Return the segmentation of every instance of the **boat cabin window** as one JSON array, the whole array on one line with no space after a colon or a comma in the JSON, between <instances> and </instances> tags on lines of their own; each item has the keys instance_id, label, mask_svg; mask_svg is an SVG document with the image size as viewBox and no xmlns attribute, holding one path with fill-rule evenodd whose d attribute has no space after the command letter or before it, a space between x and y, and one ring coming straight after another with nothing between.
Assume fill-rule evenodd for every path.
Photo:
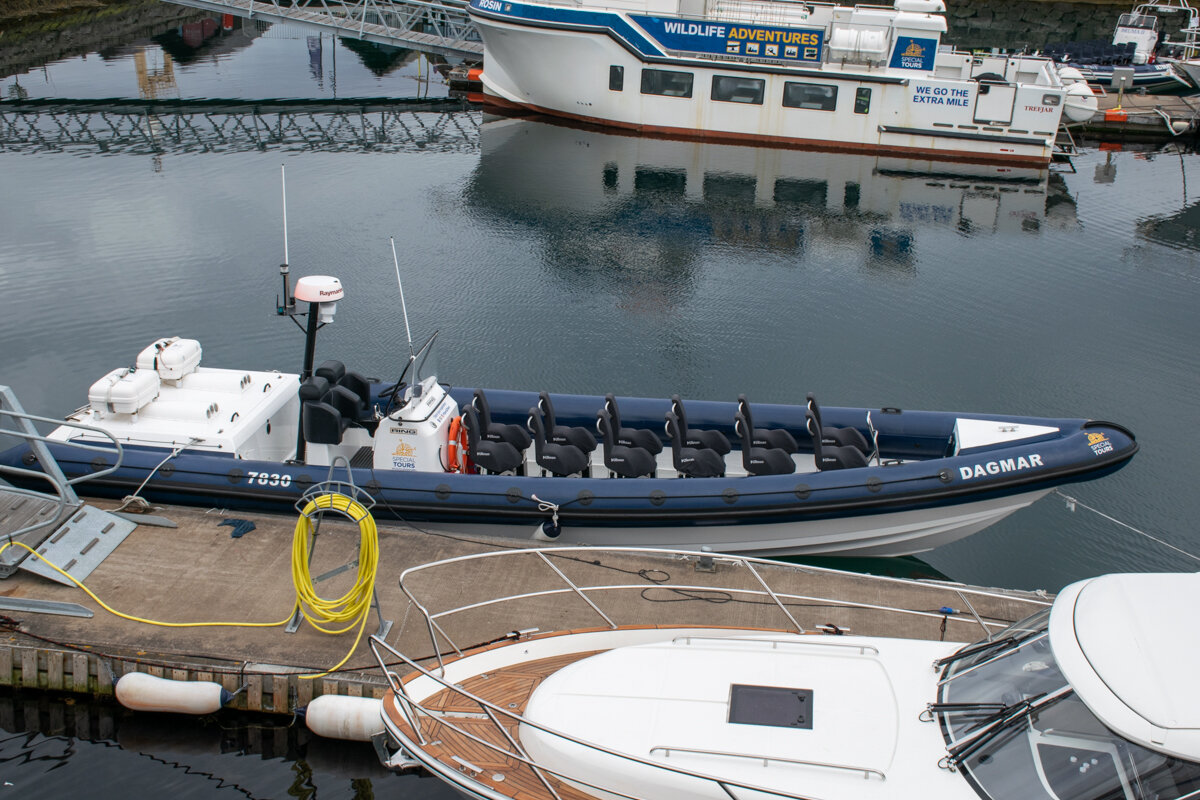
<instances>
[{"instance_id":1,"label":"boat cabin window","mask_svg":"<svg viewBox=\"0 0 1200 800\"><path fill-rule=\"evenodd\" d=\"M981 788L980 796L1029 798L1039 800L1179 800L1200 791L1200 764L1164 755L1127 740L1106 728L1070 688L1058 667L1047 633L1048 609L985 641L963 648L942 677L939 703L986 704L942 715L942 730L948 746L978 738L959 766L971 782ZM1014 708L1024 700L1033 706L1029 713L1013 715L1008 722L996 726L993 715L998 707Z\"/></svg>"},{"instance_id":2,"label":"boat cabin window","mask_svg":"<svg viewBox=\"0 0 1200 800\"><path fill-rule=\"evenodd\" d=\"M854 109L854 114L869 114L871 98L871 89L866 87L861 87L856 89Z\"/></svg>"},{"instance_id":3,"label":"boat cabin window","mask_svg":"<svg viewBox=\"0 0 1200 800\"><path fill-rule=\"evenodd\" d=\"M832 111L836 109L837 91L837 86L790 82L785 82L782 104L786 107L827 111Z\"/></svg>"},{"instance_id":4,"label":"boat cabin window","mask_svg":"<svg viewBox=\"0 0 1200 800\"><path fill-rule=\"evenodd\" d=\"M692 97L693 73L650 69L643 69L641 75L641 93L667 96L688 98Z\"/></svg>"},{"instance_id":5,"label":"boat cabin window","mask_svg":"<svg viewBox=\"0 0 1200 800\"><path fill-rule=\"evenodd\" d=\"M714 75L711 92L711 100L719 101L745 103L762 105L765 87L765 80L759 79Z\"/></svg>"},{"instance_id":6,"label":"boat cabin window","mask_svg":"<svg viewBox=\"0 0 1200 800\"><path fill-rule=\"evenodd\" d=\"M1140 28L1150 30L1156 29L1157 22L1157 18L1151 15L1129 14L1124 14L1119 17L1118 27Z\"/></svg>"},{"instance_id":7,"label":"boat cabin window","mask_svg":"<svg viewBox=\"0 0 1200 800\"><path fill-rule=\"evenodd\" d=\"M623 91L624 73L624 67L619 65L611 65L609 75L609 89L613 91Z\"/></svg>"}]
</instances>

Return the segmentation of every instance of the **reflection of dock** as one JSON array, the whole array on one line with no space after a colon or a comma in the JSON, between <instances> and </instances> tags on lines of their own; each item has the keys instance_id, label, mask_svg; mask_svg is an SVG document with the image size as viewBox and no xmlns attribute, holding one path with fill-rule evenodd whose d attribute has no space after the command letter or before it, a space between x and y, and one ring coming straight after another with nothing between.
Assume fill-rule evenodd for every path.
<instances>
[{"instance_id":1,"label":"reflection of dock","mask_svg":"<svg viewBox=\"0 0 1200 800\"><path fill-rule=\"evenodd\" d=\"M10 151L106 153L227 152L276 149L325 151L368 150L383 152L427 151L442 152L477 152L479 115L459 100L428 100L400 101L364 99L344 101L142 101L129 99L108 101L30 101L0 104L0 147Z\"/></svg>"}]
</instances>

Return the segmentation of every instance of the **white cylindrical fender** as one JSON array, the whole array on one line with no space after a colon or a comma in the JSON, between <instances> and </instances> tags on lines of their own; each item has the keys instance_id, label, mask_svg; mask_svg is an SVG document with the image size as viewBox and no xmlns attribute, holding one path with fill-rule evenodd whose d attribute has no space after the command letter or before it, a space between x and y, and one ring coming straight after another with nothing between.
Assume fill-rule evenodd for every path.
<instances>
[{"instance_id":1,"label":"white cylindrical fender","mask_svg":"<svg viewBox=\"0 0 1200 800\"><path fill-rule=\"evenodd\" d=\"M134 672L122 676L117 682L115 689L116 696L121 705L132 710L181 713L188 714L206 714L216 712L233 696L218 683L201 681L178 681L157 677L146 673Z\"/></svg>"},{"instance_id":2,"label":"white cylindrical fender","mask_svg":"<svg viewBox=\"0 0 1200 800\"><path fill-rule=\"evenodd\" d=\"M1086 82L1078 81L1069 86L1066 94L1063 113L1071 120L1075 122L1085 122L1089 120L1096 114L1098 107L1098 99Z\"/></svg>"},{"instance_id":3,"label":"white cylindrical fender","mask_svg":"<svg viewBox=\"0 0 1200 800\"><path fill-rule=\"evenodd\" d=\"M311 700L305 711L305 722L310 731L322 737L356 741L370 741L371 736L384 730L381 701L377 699L334 695L323 695Z\"/></svg>"}]
</instances>

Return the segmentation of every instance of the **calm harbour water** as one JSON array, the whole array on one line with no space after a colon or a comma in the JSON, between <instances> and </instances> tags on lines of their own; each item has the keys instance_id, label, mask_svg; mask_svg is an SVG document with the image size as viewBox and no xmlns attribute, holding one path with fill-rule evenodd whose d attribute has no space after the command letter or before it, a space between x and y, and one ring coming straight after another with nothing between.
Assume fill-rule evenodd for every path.
<instances>
[{"instance_id":1,"label":"calm harbour water","mask_svg":"<svg viewBox=\"0 0 1200 800\"><path fill-rule=\"evenodd\" d=\"M951 409L1107 418L1132 428L1143 449L1114 477L1064 490L1092 507L1189 552L1200 552L1198 471L1184 452L1197 419L1200 159L1188 152L1084 152L1070 168L1030 174L930 175L928 165L862 157L645 140L483 115L476 107L334 103L346 97L443 97L447 90L421 56L378 51L285 28L235 25L223 32L216 20L132 40L97 42L93 50L0 79L3 98L47 101L44 106L0 104L0 377L32 412L58 417L84 402L88 385L162 335L198 337L209 365L298 369L304 341L294 325L273 315L283 251L279 165L286 165L290 261L294 274L336 274L348 289L334 324L323 330L317 358L338 357L363 373L391 376L406 345L388 238L395 236L415 336L439 329L441 376L464 384L581 392L791 401L812 390L825 404ZM206 748L204 723L175 721L179 749L142 758L116 734L76 736L28 713L0 724L0 784L26 798L61 797L74 780L105 787L101 796L280 797L443 796L434 782L314 768L308 784L294 782L309 766L304 748ZM1194 570L1197 563L1053 495L965 541L922 555L924 562L958 581L1055 591L1073 580L1112 570ZM185 101L153 113L118 100L153 98ZM252 101L312 99L321 105L270 106Z\"/></svg>"}]
</instances>

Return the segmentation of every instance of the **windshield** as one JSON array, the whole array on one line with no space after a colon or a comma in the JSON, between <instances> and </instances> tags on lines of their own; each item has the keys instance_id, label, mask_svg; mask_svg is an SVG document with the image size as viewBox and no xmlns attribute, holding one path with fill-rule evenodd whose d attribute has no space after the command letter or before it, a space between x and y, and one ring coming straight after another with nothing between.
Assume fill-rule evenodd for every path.
<instances>
[{"instance_id":1,"label":"windshield","mask_svg":"<svg viewBox=\"0 0 1200 800\"><path fill-rule=\"evenodd\" d=\"M957 765L983 798L1018 798L1025 800L1178 800L1200 796L1200 765L1142 748L1107 729L1072 691L1058 667L1048 640L1048 608L987 641L964 649L972 654L948 662L940 683L939 704L956 704L938 713L949 752L963 754Z\"/></svg>"}]
</instances>

